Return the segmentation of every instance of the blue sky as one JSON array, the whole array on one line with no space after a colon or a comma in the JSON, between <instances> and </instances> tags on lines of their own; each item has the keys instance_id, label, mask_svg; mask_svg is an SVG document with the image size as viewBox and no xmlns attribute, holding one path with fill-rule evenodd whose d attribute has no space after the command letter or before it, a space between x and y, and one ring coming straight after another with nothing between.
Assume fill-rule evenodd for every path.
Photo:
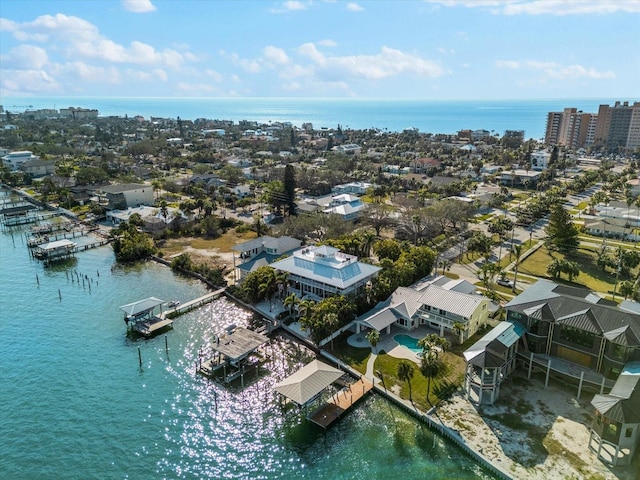
<instances>
[{"instance_id":1,"label":"blue sky","mask_svg":"<svg viewBox=\"0 0 640 480\"><path fill-rule=\"evenodd\" d=\"M4 0L0 5L0 96L231 97L326 97L453 99L610 98L637 100L640 93L640 0L479 0L367 1L291 0L287 1L131 0Z\"/></svg>"}]
</instances>

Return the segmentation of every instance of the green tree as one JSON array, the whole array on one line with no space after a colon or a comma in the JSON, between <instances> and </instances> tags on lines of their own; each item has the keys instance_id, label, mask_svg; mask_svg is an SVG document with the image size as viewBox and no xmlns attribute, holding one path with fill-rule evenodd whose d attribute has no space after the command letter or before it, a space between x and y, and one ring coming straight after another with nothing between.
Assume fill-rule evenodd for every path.
<instances>
[{"instance_id":1,"label":"green tree","mask_svg":"<svg viewBox=\"0 0 640 480\"><path fill-rule=\"evenodd\" d=\"M414 374L414 369L413 364L405 360L401 360L397 367L397 375L400 380L407 382L409 390L409 395L410 401L412 401L411 380Z\"/></svg>"},{"instance_id":2,"label":"green tree","mask_svg":"<svg viewBox=\"0 0 640 480\"><path fill-rule=\"evenodd\" d=\"M427 388L426 397L428 402L433 405L430 398L431 388L431 383L432 379L438 376L442 370L444 365L442 361L438 357L438 356L432 353L430 353L422 356L420 366L420 371L425 378L427 378Z\"/></svg>"},{"instance_id":3,"label":"green tree","mask_svg":"<svg viewBox=\"0 0 640 480\"><path fill-rule=\"evenodd\" d=\"M295 203L295 190L296 186L294 166L290 165L285 166L284 179L284 185L283 185L285 201L286 202L287 210L289 216L295 215L296 204Z\"/></svg>"},{"instance_id":4,"label":"green tree","mask_svg":"<svg viewBox=\"0 0 640 480\"><path fill-rule=\"evenodd\" d=\"M576 250L579 244L579 231L573 222L570 213L560 204L556 204L552 209L549 219L549 223L546 229L547 237L547 244L552 245L560 251L567 252Z\"/></svg>"},{"instance_id":5,"label":"green tree","mask_svg":"<svg viewBox=\"0 0 640 480\"><path fill-rule=\"evenodd\" d=\"M372 346L373 351L375 352L375 349L380 339L380 334L378 330L372 329L367 333L366 338Z\"/></svg>"}]
</instances>

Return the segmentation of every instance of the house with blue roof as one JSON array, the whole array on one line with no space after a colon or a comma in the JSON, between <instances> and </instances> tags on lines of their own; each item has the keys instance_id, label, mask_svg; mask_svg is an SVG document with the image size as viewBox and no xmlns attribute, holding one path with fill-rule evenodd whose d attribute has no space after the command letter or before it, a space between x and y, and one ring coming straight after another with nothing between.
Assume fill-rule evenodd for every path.
<instances>
[{"instance_id":1,"label":"house with blue roof","mask_svg":"<svg viewBox=\"0 0 640 480\"><path fill-rule=\"evenodd\" d=\"M368 283L377 276L381 268L367 263L359 262L357 256L342 253L338 248L324 246L308 246L293 252L291 256L274 262L270 266L276 270L288 273L289 293L295 293L299 298L322 299L335 295L357 295L363 292Z\"/></svg>"}]
</instances>

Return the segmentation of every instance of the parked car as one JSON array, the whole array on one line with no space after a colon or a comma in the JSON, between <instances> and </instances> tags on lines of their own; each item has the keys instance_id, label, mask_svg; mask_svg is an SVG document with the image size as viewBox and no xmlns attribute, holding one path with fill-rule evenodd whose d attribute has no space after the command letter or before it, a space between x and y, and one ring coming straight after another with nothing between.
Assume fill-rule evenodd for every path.
<instances>
[{"instance_id":1,"label":"parked car","mask_svg":"<svg viewBox=\"0 0 640 480\"><path fill-rule=\"evenodd\" d=\"M501 286L512 288L514 287L513 281L510 280L505 278L501 278L497 280L497 284Z\"/></svg>"}]
</instances>

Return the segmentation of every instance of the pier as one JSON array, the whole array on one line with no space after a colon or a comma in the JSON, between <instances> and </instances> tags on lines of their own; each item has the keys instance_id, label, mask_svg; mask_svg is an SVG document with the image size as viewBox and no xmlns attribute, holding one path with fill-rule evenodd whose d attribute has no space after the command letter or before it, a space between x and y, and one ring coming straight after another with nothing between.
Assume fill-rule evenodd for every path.
<instances>
[{"instance_id":1,"label":"pier","mask_svg":"<svg viewBox=\"0 0 640 480\"><path fill-rule=\"evenodd\" d=\"M373 389L373 383L362 376L360 379L354 382L346 384L341 390L332 396L329 402L319 408L307 417L310 421L325 429L338 419L367 394Z\"/></svg>"},{"instance_id":2,"label":"pier","mask_svg":"<svg viewBox=\"0 0 640 480\"><path fill-rule=\"evenodd\" d=\"M154 314L155 309L165 303L163 300L153 297L152 297L118 307L125 313L124 320L129 332L134 332L145 337L150 337L160 332L166 328L170 328L174 321Z\"/></svg>"},{"instance_id":3,"label":"pier","mask_svg":"<svg viewBox=\"0 0 640 480\"><path fill-rule=\"evenodd\" d=\"M226 291L224 287L212 292L208 293L202 296L187 302L179 304L160 314L164 318L173 318L186 313L207 303L209 303L217 299Z\"/></svg>"},{"instance_id":4,"label":"pier","mask_svg":"<svg viewBox=\"0 0 640 480\"><path fill-rule=\"evenodd\" d=\"M211 353L208 359L200 352L197 369L199 373L209 377L219 376L224 383L229 383L239 378L244 386L244 376L247 371L259 363L259 359L252 356L260 347L269 341L269 338L261 333L242 327L236 327L217 337L215 341L210 347Z\"/></svg>"}]
</instances>

